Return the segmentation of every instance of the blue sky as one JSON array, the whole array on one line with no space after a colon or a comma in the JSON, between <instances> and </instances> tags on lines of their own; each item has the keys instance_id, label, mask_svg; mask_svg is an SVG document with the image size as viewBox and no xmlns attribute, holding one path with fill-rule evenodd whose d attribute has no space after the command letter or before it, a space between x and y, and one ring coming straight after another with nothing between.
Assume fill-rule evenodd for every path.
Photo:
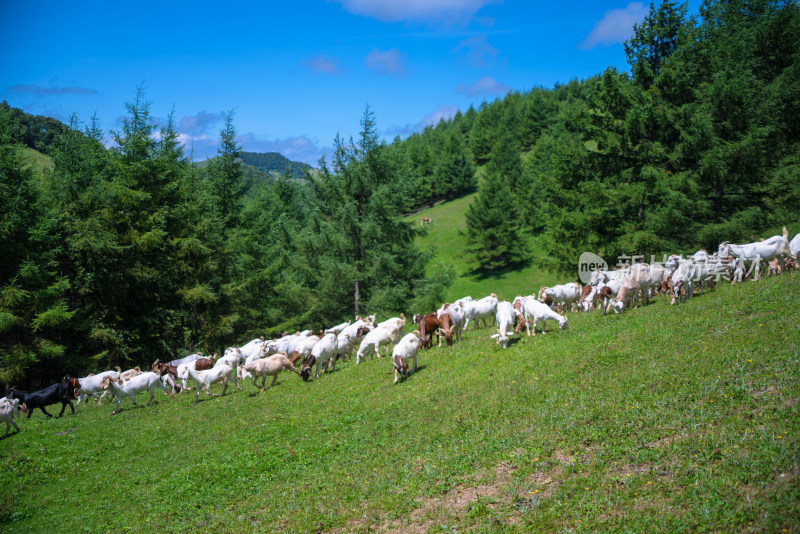
<instances>
[{"instance_id":1,"label":"blue sky","mask_svg":"<svg viewBox=\"0 0 800 534\"><path fill-rule=\"evenodd\" d=\"M367 105L374 111L380 133L386 139L406 135L453 113L502 96L510 90L524 91L593 76L611 65L627 71L622 42L632 34L633 23L645 17L650 3L621 1L407 0L295 0L291 2L204 2L144 1L130 2L0 0L0 99L27 112L67 120L73 112L84 122L96 113L105 132L120 128L126 105L141 84L155 118L162 120L172 111L185 144L199 160L214 154L225 113L231 109L243 150L280 152L291 159L312 163L329 150L338 132L345 139L358 134L359 122ZM690 14L699 2L691 1Z\"/></svg>"}]
</instances>

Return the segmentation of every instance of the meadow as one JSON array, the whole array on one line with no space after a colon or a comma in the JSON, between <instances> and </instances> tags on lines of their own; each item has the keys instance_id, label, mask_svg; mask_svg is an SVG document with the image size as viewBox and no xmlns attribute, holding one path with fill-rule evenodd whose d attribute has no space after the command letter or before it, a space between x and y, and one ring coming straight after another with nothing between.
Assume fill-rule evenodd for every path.
<instances>
[{"instance_id":1,"label":"meadow","mask_svg":"<svg viewBox=\"0 0 800 534\"><path fill-rule=\"evenodd\" d=\"M734 286L724 285L679 307L660 297L653 304L620 315L570 314L570 328L562 331L550 324L547 335L514 337L505 352L489 339L491 329L469 330L459 344L420 352L418 372L394 386L388 358L342 363L335 371L307 384L285 371L274 388L258 396L251 382L221 398L183 394L172 400L157 390L157 404L139 410L126 401L115 417L111 405L82 404L76 414L48 420L39 411L28 421L19 421L23 431L0 442L0 529L4 532L622 532L797 532L800 523L798 474L800 341L797 303L800 296L800 275L792 274Z\"/></svg>"},{"instance_id":2,"label":"meadow","mask_svg":"<svg viewBox=\"0 0 800 534\"><path fill-rule=\"evenodd\" d=\"M479 264L469 255L466 232L466 212L476 194L470 194L451 201L441 203L406 217L405 220L419 226L421 217L429 217L432 222L426 226L427 233L417 239L417 245L434 251L434 260L428 266L430 272L440 264L447 264L456 270L456 276L447 293L448 300L456 300L466 295L479 298L493 292L510 299L521 293L530 294L537 292L541 285L552 285L563 282L563 277L542 269L536 262L535 256L541 252L535 239L530 237L528 246L534 258L528 265L520 269L499 273L482 273L478 270ZM575 258L576 266L579 254Z\"/></svg>"}]
</instances>

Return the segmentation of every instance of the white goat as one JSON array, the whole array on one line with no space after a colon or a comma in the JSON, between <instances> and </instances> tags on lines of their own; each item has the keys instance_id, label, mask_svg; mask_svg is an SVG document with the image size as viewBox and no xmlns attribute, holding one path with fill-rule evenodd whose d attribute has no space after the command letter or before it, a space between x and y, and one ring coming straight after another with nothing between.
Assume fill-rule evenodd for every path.
<instances>
[{"instance_id":1,"label":"white goat","mask_svg":"<svg viewBox=\"0 0 800 534\"><path fill-rule=\"evenodd\" d=\"M233 381L239 391L243 390L242 389L237 380L236 376L238 367L245 362L245 358L240 348L229 347L225 352L225 355L216 361L212 369L222 366L230 367L231 375L230 380ZM227 380L224 386L227 387Z\"/></svg>"},{"instance_id":2,"label":"white goat","mask_svg":"<svg viewBox=\"0 0 800 534\"><path fill-rule=\"evenodd\" d=\"M563 312L567 312L567 306L571 307L577 303L582 291L581 285L575 282L558 285L550 287L544 287L540 288L538 301L545 302L547 296L551 297L554 307L560 307Z\"/></svg>"},{"instance_id":3,"label":"white goat","mask_svg":"<svg viewBox=\"0 0 800 534\"><path fill-rule=\"evenodd\" d=\"M478 329L478 321L483 321L485 324L485 319L494 316L497 310L498 300L497 295L493 293L492 294L477 301L459 301L464 309L466 320L465 318L464 331L468 326L470 320L475 320L475 329Z\"/></svg>"},{"instance_id":4,"label":"white goat","mask_svg":"<svg viewBox=\"0 0 800 534\"><path fill-rule=\"evenodd\" d=\"M108 376L116 379L118 375L117 371L110 370L94 375L90 375L86 377L77 379L80 385L80 395L76 404L76 408L86 396L91 395L100 406L102 404L101 400L109 391L101 385L102 379ZM98 398L98 392L100 395Z\"/></svg>"},{"instance_id":5,"label":"white goat","mask_svg":"<svg viewBox=\"0 0 800 534\"><path fill-rule=\"evenodd\" d=\"M153 402L154 396L154 391L156 387L160 388L171 397L174 395L162 384L160 376L154 372L144 372L126 381L121 378L115 380L109 376L104 377L102 381L105 388L112 386L117 395L117 402L112 415L116 414L120 404L124 397L129 397L135 406L140 407L136 402L136 394L143 391L148 390L150 395L147 407Z\"/></svg>"},{"instance_id":6,"label":"white goat","mask_svg":"<svg viewBox=\"0 0 800 534\"><path fill-rule=\"evenodd\" d=\"M212 357L203 357L195 359L177 366L177 374L182 383L182 387L181 392L190 390L187 383L189 376L189 370L198 371L197 366L201 359L205 363L206 359L210 360L212 367L216 360L219 354L215 353Z\"/></svg>"},{"instance_id":7,"label":"white goat","mask_svg":"<svg viewBox=\"0 0 800 534\"><path fill-rule=\"evenodd\" d=\"M599 296L602 302L601 306L604 316L610 308L613 301L617 296L623 285L623 281L616 279L609 279L607 283L601 282L598 284L597 289Z\"/></svg>"},{"instance_id":8,"label":"white goat","mask_svg":"<svg viewBox=\"0 0 800 534\"><path fill-rule=\"evenodd\" d=\"M594 285L589 284L583 288L582 293L583 297L579 300L577 307L585 312L590 312L593 308L593 304L598 295L598 287Z\"/></svg>"},{"instance_id":9,"label":"white goat","mask_svg":"<svg viewBox=\"0 0 800 534\"><path fill-rule=\"evenodd\" d=\"M437 317L441 317L441 315L445 313L449 314L451 328L455 337L456 341L460 341L461 334L465 327L466 317L465 311L462 305L457 302L449 305L446 309L443 307L437 310Z\"/></svg>"},{"instance_id":10,"label":"white goat","mask_svg":"<svg viewBox=\"0 0 800 534\"><path fill-rule=\"evenodd\" d=\"M264 391L267 376L274 376L269 388L271 388L277 380L278 374L284 369L294 371L299 377L300 373L284 353L278 353L244 364L243 368L253 375L253 385L258 388L257 381L257 377L263 377L260 392Z\"/></svg>"},{"instance_id":11,"label":"white goat","mask_svg":"<svg viewBox=\"0 0 800 534\"><path fill-rule=\"evenodd\" d=\"M523 311L527 335L531 336L529 322L533 325L533 336L535 336L537 323L541 321L542 329L541 327L542 334L546 334L546 321L551 320L558 322L560 330L568 328L568 322L567 317L559 314L545 303L538 301L534 296L526 296L523 302Z\"/></svg>"},{"instance_id":12,"label":"white goat","mask_svg":"<svg viewBox=\"0 0 800 534\"><path fill-rule=\"evenodd\" d=\"M783 235L779 236L775 236L763 241L740 245L732 244L726 241L720 244L720 255L722 255L722 249L723 245L727 246L731 255L739 259L746 264L753 264L754 270L753 280L758 280L760 276L760 266L761 262L767 262L773 259L777 258L783 272L785 258L792 255L788 238L788 232L785 226L783 228Z\"/></svg>"},{"instance_id":13,"label":"white goat","mask_svg":"<svg viewBox=\"0 0 800 534\"><path fill-rule=\"evenodd\" d=\"M800 233L796 234L789 243L791 255L797 257L800 252Z\"/></svg>"},{"instance_id":14,"label":"white goat","mask_svg":"<svg viewBox=\"0 0 800 534\"><path fill-rule=\"evenodd\" d=\"M197 404L201 389L206 389L206 395L219 396L210 392L210 386L215 383L222 381L224 385L222 395L224 396L226 392L229 380L235 380L235 376L232 376L233 366L227 361L221 358L213 368L209 370L201 371L189 370L189 375L198 385L194 404Z\"/></svg>"},{"instance_id":15,"label":"white goat","mask_svg":"<svg viewBox=\"0 0 800 534\"><path fill-rule=\"evenodd\" d=\"M8 436L11 425L12 425L16 428L17 432L21 431L17 424L13 419L14 416L20 417L19 406L19 399L15 398L10 400L4 398L0 403L0 421L6 421L6 432L0 439L4 439Z\"/></svg>"},{"instance_id":16,"label":"white goat","mask_svg":"<svg viewBox=\"0 0 800 534\"><path fill-rule=\"evenodd\" d=\"M638 263L631 266L630 269L625 277L621 288L616 298L611 304L616 314L621 312L630 305L630 301L633 301L634 308L638 307L638 301L640 294L644 304L649 303L649 292L651 285L650 280L651 276L650 267L647 263Z\"/></svg>"},{"instance_id":17,"label":"white goat","mask_svg":"<svg viewBox=\"0 0 800 534\"><path fill-rule=\"evenodd\" d=\"M497 333L490 337L497 340L496 344L501 344L502 348L506 350L509 339L509 336L513 335L513 326L516 313L511 302L505 301L498 303L496 315Z\"/></svg>"},{"instance_id":18,"label":"white goat","mask_svg":"<svg viewBox=\"0 0 800 534\"><path fill-rule=\"evenodd\" d=\"M415 331L404 336L393 349L392 357L394 368L394 383L398 383L398 378L402 375L404 379L410 374L415 372L417 368L417 355L421 344L419 330ZM413 366L409 374L409 361L413 359Z\"/></svg>"},{"instance_id":19,"label":"white goat","mask_svg":"<svg viewBox=\"0 0 800 534\"><path fill-rule=\"evenodd\" d=\"M360 363L361 359L365 358L365 353L369 347L373 347L376 355L380 358L379 347L394 341L398 333L401 333L405 324L405 320L400 318L394 318L380 324L374 329L364 336L360 344L356 357L356 364Z\"/></svg>"},{"instance_id":20,"label":"white goat","mask_svg":"<svg viewBox=\"0 0 800 534\"><path fill-rule=\"evenodd\" d=\"M337 358L340 354L343 360L350 356L356 348L356 344L373 328L369 322L360 319L345 328L339 335L337 341Z\"/></svg>"},{"instance_id":21,"label":"white goat","mask_svg":"<svg viewBox=\"0 0 800 534\"><path fill-rule=\"evenodd\" d=\"M338 340L339 336L335 333L328 333L319 342L315 344L309 357L305 359L301 367L300 376L307 381L311 374L311 367L315 365L315 374L314 379L318 378L320 367L327 361L332 359L332 371L335 371L335 356L337 352Z\"/></svg>"},{"instance_id":22,"label":"white goat","mask_svg":"<svg viewBox=\"0 0 800 534\"><path fill-rule=\"evenodd\" d=\"M343 332L350 324L350 321L346 321L348 322L345 322L325 330L324 334L334 333L338 334Z\"/></svg>"}]
</instances>

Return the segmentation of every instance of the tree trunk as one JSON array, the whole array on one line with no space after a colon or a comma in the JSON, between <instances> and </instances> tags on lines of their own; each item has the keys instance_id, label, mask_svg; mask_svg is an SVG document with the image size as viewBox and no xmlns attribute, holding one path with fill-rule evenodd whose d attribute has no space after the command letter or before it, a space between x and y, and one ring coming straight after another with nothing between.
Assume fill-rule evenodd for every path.
<instances>
[{"instance_id":1,"label":"tree trunk","mask_svg":"<svg viewBox=\"0 0 800 534\"><path fill-rule=\"evenodd\" d=\"M355 282L354 300L355 314L358 315L359 313L359 302L360 298L359 283L357 279Z\"/></svg>"}]
</instances>

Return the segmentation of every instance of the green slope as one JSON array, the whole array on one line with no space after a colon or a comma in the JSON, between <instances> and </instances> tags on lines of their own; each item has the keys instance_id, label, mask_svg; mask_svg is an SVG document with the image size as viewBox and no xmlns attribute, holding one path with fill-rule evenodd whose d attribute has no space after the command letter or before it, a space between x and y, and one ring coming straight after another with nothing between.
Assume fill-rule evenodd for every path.
<instances>
[{"instance_id":1,"label":"green slope","mask_svg":"<svg viewBox=\"0 0 800 534\"><path fill-rule=\"evenodd\" d=\"M534 256L533 262L528 266L519 270L495 275L485 276L474 273L479 264L472 261L467 250L466 223L465 214L475 195L473 194L452 201L444 202L405 218L419 226L421 217L431 217L431 224L427 226L428 234L418 239L418 244L424 248L433 248L436 256L429 268L433 270L438 262L452 265L457 271L459 275L448 292L448 299L452 300L468 295L479 298L494 292L501 298L511 300L519 293L530 294L536 292L539 287L569 281L558 275L542 270L537 266L536 257L542 254L533 238L528 242Z\"/></svg>"},{"instance_id":2,"label":"green slope","mask_svg":"<svg viewBox=\"0 0 800 534\"><path fill-rule=\"evenodd\" d=\"M19 420L22 431L0 442L0 531L5 532L504 532L795 532L798 524L800 427L800 338L797 334L800 272L736 286L725 285L682 306L670 306L665 298L623 315L570 314L570 328L530 338L514 336L507 351L496 348L488 329L467 331L461 343L420 353L418 373L393 386L389 359L339 363L336 371L306 384L287 371L271 391L257 396L251 382L239 393L232 385L224 397L205 397L195 406L192 392L171 400L157 390L158 405L136 409L127 399L113 418L111 405L83 404L76 414L48 420L38 410L31 420Z\"/></svg>"}]
</instances>

